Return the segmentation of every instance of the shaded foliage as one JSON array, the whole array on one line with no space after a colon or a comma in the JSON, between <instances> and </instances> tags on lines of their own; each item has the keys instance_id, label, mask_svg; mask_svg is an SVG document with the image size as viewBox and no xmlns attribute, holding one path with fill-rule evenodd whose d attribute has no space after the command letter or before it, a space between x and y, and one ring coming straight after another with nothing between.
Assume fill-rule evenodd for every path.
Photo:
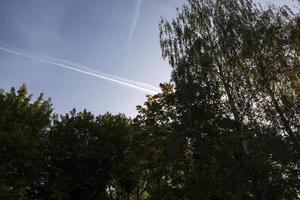
<instances>
[{"instance_id":1,"label":"shaded foliage","mask_svg":"<svg viewBox=\"0 0 300 200\"><path fill-rule=\"evenodd\" d=\"M109 184L118 172L120 163L124 160L124 153L129 142L125 139L130 135L130 128L128 119L121 115L114 116L107 114L101 116L95 117L89 112L85 111L78 113L74 110L71 113L54 119L53 124L47 138L47 152L46 156L48 165L47 175L45 180L46 190L49 195L46 199L107 199L107 188Z\"/></svg>"},{"instance_id":2,"label":"shaded foliage","mask_svg":"<svg viewBox=\"0 0 300 200\"><path fill-rule=\"evenodd\" d=\"M22 85L17 92L13 87L10 92L0 91L0 156L0 199L23 199L25 194L30 193L30 186L35 184L38 180L42 170L42 164L43 154L41 153L43 148L41 138L50 123L51 105L49 101L43 99L42 93L35 102L31 100L32 96L28 95L27 90L25 85Z\"/></svg>"},{"instance_id":3,"label":"shaded foliage","mask_svg":"<svg viewBox=\"0 0 300 200\"><path fill-rule=\"evenodd\" d=\"M298 86L299 57L298 26L299 16L291 11L288 7L277 7L271 6L265 9L255 5L251 0L233 0L229 1L215 0L190 0L178 13L176 18L169 22L163 19L160 26L162 51L163 57L168 59L172 68L172 77L179 100L182 114L181 123L182 129L189 141L187 145L191 144L195 162L202 161L203 149L207 150L208 159L198 167L198 171L207 171L202 167L211 162L217 162L213 168L211 163L209 169L217 170L220 166L226 169L226 173L213 172L212 189L205 192L208 198L225 199L229 198L246 199L270 199L297 198L299 185L299 168L298 149L300 117ZM223 183L219 188L218 183L227 181L230 176L233 183L227 189ZM217 149L221 150L222 156L218 157ZM197 184L198 190L202 184Z\"/></svg>"}]
</instances>

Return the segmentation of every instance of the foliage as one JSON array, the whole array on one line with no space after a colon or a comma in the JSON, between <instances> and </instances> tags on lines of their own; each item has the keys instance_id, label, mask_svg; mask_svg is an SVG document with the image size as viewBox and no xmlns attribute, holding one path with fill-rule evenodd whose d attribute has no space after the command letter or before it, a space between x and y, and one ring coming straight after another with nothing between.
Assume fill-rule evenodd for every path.
<instances>
[{"instance_id":1,"label":"foliage","mask_svg":"<svg viewBox=\"0 0 300 200\"><path fill-rule=\"evenodd\" d=\"M129 145L134 132L131 120L121 114L117 115L112 115L108 113L96 117L86 110L78 113L74 110L63 116L51 115L52 110L50 101L45 101L42 94L36 101L31 102L31 95L27 95L27 89L24 84L16 93L14 88L9 92L0 91L0 142L1 146L0 175L0 199L7 199L116 199L130 196L134 183L129 173L134 169L133 162L128 153Z\"/></svg>"},{"instance_id":2,"label":"foliage","mask_svg":"<svg viewBox=\"0 0 300 200\"><path fill-rule=\"evenodd\" d=\"M299 170L298 150L300 115L298 94L294 75L299 68L299 59L298 26L299 17L287 7L278 8L273 6L264 9L256 5L250 0L233 0L229 1L217 0L190 0L171 22L162 19L160 28L161 32L161 42L163 57L168 59L173 69L172 76L182 109L181 129L187 131L186 135L190 140L193 146L200 146L211 151L209 159L205 164L215 161L220 162L226 159L225 165L218 163L212 169L217 169L220 165L229 170L229 177L223 177L220 171L216 173L213 182L226 181L231 176L234 183L227 190L223 183L220 188L214 183L211 192L207 198L228 199L226 198L251 199L297 198L299 183L294 180L299 178ZM210 140L217 140L224 141L225 148L212 144L208 146ZM192 153L196 156L203 153L203 148L199 151L195 148ZM219 158L214 148L220 149L224 154ZM239 152L237 161L238 165L234 167L234 156ZM232 149L226 157L226 148ZM240 151L232 146L239 144ZM291 155L290 159L286 159L286 155ZM199 170L203 170L201 164ZM199 183L198 189L202 188Z\"/></svg>"},{"instance_id":3,"label":"foliage","mask_svg":"<svg viewBox=\"0 0 300 200\"><path fill-rule=\"evenodd\" d=\"M110 182L114 182L115 189L120 186L125 188L125 185L122 185L122 174L118 174L125 155L124 155L128 142L126 138L130 136L130 125L129 120L122 115L114 116L108 113L101 116L95 117L89 112L85 111L78 113L74 109L71 113L54 119L53 124L47 138L47 161L48 165L46 181L46 190L49 195L46 199L108 199L107 192Z\"/></svg>"},{"instance_id":4,"label":"foliage","mask_svg":"<svg viewBox=\"0 0 300 200\"><path fill-rule=\"evenodd\" d=\"M0 153L1 157L0 162L0 199L23 199L24 195L29 192L29 186L34 184L38 179L42 169L42 165L41 161L43 157L41 153L42 148L41 138L50 122L50 115L52 111L50 101L44 100L42 94L34 101L31 100L32 96L27 94L27 90L25 85L22 85L17 92L13 87L10 92L0 91Z\"/></svg>"}]
</instances>

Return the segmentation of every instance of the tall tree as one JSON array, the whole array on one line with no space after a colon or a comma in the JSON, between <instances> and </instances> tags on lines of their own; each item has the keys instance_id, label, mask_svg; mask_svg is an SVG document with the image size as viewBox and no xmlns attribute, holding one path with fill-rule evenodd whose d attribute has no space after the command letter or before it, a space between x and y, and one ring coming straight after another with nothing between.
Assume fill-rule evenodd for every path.
<instances>
[{"instance_id":1,"label":"tall tree","mask_svg":"<svg viewBox=\"0 0 300 200\"><path fill-rule=\"evenodd\" d=\"M46 146L47 152L45 156L47 165L43 193L45 199L103 199L115 199L121 196L127 196L131 192L130 177L124 175L131 169L125 167L125 152L127 148L132 128L129 119L122 115L112 115L108 113L96 117L89 112L85 111L77 113L74 109L70 114L54 118L53 125L47 137L47 141Z\"/></svg>"},{"instance_id":2,"label":"tall tree","mask_svg":"<svg viewBox=\"0 0 300 200\"><path fill-rule=\"evenodd\" d=\"M147 100L143 106L137 106L139 113L135 119L135 123L137 127L138 132L133 141L136 147L135 150L137 157L140 161L138 166L140 174L140 178L142 186L141 189L148 197L147 199L182 199L184 196L183 187L185 174L183 172L187 168L189 168L188 155L184 155L185 149L185 138L179 136L175 130L178 125L178 115L176 101L176 97L172 86L168 84L161 84L162 92L153 96L148 96Z\"/></svg>"},{"instance_id":3,"label":"tall tree","mask_svg":"<svg viewBox=\"0 0 300 200\"><path fill-rule=\"evenodd\" d=\"M38 183L43 168L42 139L43 136L50 123L50 116L52 111L50 101L44 100L42 93L34 102L31 95L28 95L26 86L22 85L17 91L13 88L8 92L0 91L0 199L26 199L26 196L33 192L32 188Z\"/></svg>"},{"instance_id":4,"label":"tall tree","mask_svg":"<svg viewBox=\"0 0 300 200\"><path fill-rule=\"evenodd\" d=\"M238 136L244 155L242 160L245 164L239 170L253 172L249 174L244 174L249 184L243 184L246 188L242 198L253 197L257 199L265 199L274 192L273 188L283 197L297 196L297 188L299 183L293 181L299 174L298 149L300 117L300 112L295 84L290 72L296 72L299 67L299 46L297 42L299 33L299 17L287 7L279 7L271 6L265 9L256 5L250 0L189 0L187 5L183 6L178 12L177 17L170 22L163 19L160 26L161 34L161 42L163 57L168 59L173 69L172 74L172 79L175 84L176 93L179 95L182 106L182 127L191 137L191 143L196 147L201 145L201 135L211 137L208 130L203 130L201 125L209 126L198 118L202 115L207 122L215 123L220 126L217 130L224 126L224 119L233 123L233 127L225 128ZM271 177L260 172L267 163L262 163L262 157L267 160L269 168L278 175ZM280 152L268 145L267 151L263 150L270 140L280 141ZM285 180L289 178L294 185L284 186L279 186ZM287 162L283 152L289 153L291 159ZM219 118L221 123L212 122L214 118ZM195 147L192 154L199 154Z\"/></svg>"}]
</instances>

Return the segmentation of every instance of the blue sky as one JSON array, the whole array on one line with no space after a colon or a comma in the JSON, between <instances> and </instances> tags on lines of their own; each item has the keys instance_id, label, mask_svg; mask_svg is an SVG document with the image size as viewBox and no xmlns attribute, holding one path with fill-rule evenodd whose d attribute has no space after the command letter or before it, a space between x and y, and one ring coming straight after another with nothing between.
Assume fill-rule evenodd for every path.
<instances>
[{"instance_id":1,"label":"blue sky","mask_svg":"<svg viewBox=\"0 0 300 200\"><path fill-rule=\"evenodd\" d=\"M171 70L166 61L162 61L159 43L158 24L162 15L169 19L176 14L175 8L182 5L185 0L141 0L140 5L138 0L11 0L0 0L0 44L5 44L12 48L17 48L31 52L67 60L110 74L128 79L148 83L157 87L160 82L168 82ZM8 89L12 86L19 87L22 83L26 83L31 93L36 96L42 91L46 97L51 97L55 112L62 114L67 112L74 108L78 110L86 108L96 114L103 113L107 111L114 113L124 113L131 116L136 115L135 106L145 101L145 92L126 87L118 84L57 67L30 59L6 53L0 51L0 88ZM277 3L282 3L286 1L273 0Z\"/></svg>"}]
</instances>

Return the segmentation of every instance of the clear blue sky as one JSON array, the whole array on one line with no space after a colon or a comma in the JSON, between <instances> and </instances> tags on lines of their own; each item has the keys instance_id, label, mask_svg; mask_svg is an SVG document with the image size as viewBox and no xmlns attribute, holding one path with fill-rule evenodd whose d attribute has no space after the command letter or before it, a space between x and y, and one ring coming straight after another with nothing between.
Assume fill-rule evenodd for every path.
<instances>
[{"instance_id":1,"label":"clear blue sky","mask_svg":"<svg viewBox=\"0 0 300 200\"><path fill-rule=\"evenodd\" d=\"M139 16L137 10L140 0L0 0L0 43L8 45L13 48L17 48L40 54L72 61L106 73L137 81L144 82L157 86L161 82L169 82L170 74L170 68L166 62L162 60L159 42L158 24L162 15L170 19L176 12L175 8L181 6L185 0L141 0ZM74 108L78 110L86 108L96 114L103 113L107 111L114 113L124 113L131 116L136 115L135 106L145 101L145 93L134 89L69 70L58 68L54 66L0 51L0 87L7 90L12 86L19 87L22 83L26 83L31 93L37 96L40 92L44 92L46 97L51 97L56 112L63 114ZM285 2L284 0L272 2Z\"/></svg>"}]
</instances>

